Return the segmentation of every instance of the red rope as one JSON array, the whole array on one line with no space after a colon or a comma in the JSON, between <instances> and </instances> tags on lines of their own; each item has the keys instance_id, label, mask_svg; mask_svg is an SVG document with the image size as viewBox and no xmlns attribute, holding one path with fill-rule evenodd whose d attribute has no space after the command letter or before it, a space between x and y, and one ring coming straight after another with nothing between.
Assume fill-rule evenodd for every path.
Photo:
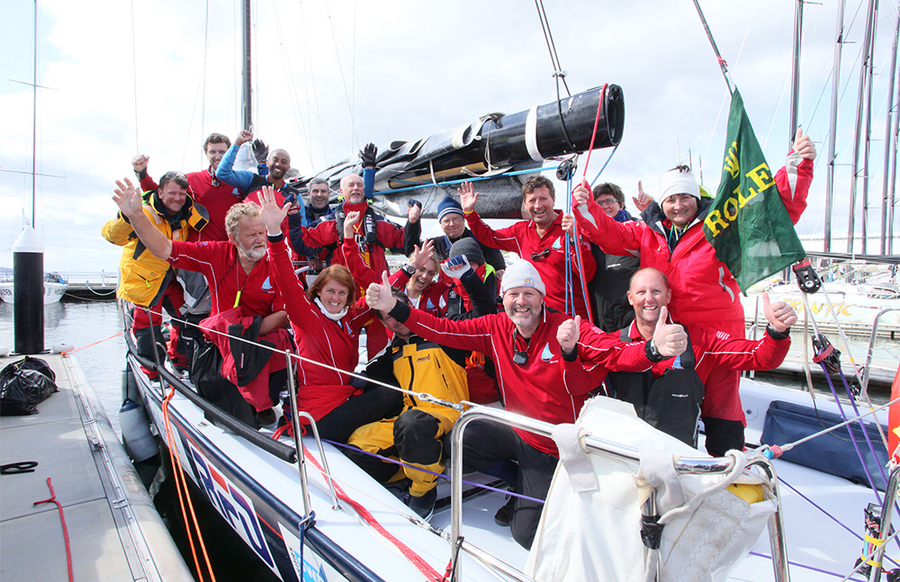
<instances>
[{"instance_id":1,"label":"red rope","mask_svg":"<svg viewBox=\"0 0 900 582\"><path fill-rule=\"evenodd\" d=\"M442 576L435 570L420 556L413 550L386 530L364 506L350 498L337 483L334 483L335 491L340 499L350 504L363 520L371 526L396 547L408 559L415 565L418 570L431 580L438 581L443 580ZM322 468L313 456L304 448L304 454L318 469L324 476L325 474Z\"/></svg>"},{"instance_id":2,"label":"red rope","mask_svg":"<svg viewBox=\"0 0 900 582\"><path fill-rule=\"evenodd\" d=\"M583 179L586 180L587 170L589 166L590 159L599 124L599 119L608 83L603 86L598 104L598 106L592 135L584 169Z\"/></svg>"},{"instance_id":3,"label":"red rope","mask_svg":"<svg viewBox=\"0 0 900 582\"><path fill-rule=\"evenodd\" d=\"M57 506L59 513L62 526L66 554L68 573L68 578L70 582L74 582L73 572L71 552L69 538L62 505L56 500L55 493L49 476L46 481L51 494L50 498L40 501L34 502L33 506L46 503L53 503Z\"/></svg>"}]
</instances>

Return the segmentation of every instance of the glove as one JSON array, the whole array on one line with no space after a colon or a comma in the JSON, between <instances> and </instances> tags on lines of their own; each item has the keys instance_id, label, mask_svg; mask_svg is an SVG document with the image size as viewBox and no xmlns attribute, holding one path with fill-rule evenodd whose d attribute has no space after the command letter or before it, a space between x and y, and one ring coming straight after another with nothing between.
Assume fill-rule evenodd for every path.
<instances>
[{"instance_id":1,"label":"glove","mask_svg":"<svg viewBox=\"0 0 900 582\"><path fill-rule=\"evenodd\" d=\"M359 153L363 168L374 167L376 166L377 147L373 143L368 143Z\"/></svg>"},{"instance_id":2,"label":"glove","mask_svg":"<svg viewBox=\"0 0 900 582\"><path fill-rule=\"evenodd\" d=\"M444 273L449 277L459 279L468 271L472 269L466 256L464 255L459 255L443 262L441 268ZM450 269L449 267L457 266L458 265L462 265L463 267L459 269Z\"/></svg>"},{"instance_id":3,"label":"glove","mask_svg":"<svg viewBox=\"0 0 900 582\"><path fill-rule=\"evenodd\" d=\"M251 147L252 151L256 159L258 164L262 164L266 163L269 151L268 147L261 139L256 139L252 142Z\"/></svg>"}]
</instances>

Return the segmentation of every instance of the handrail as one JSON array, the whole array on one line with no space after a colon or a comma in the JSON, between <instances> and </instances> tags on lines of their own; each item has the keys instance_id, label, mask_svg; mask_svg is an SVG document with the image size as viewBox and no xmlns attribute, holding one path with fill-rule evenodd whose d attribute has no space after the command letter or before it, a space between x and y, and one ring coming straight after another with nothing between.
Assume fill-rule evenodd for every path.
<instances>
[{"instance_id":1,"label":"handrail","mask_svg":"<svg viewBox=\"0 0 900 582\"><path fill-rule=\"evenodd\" d=\"M487 420L550 437L554 429L554 425L503 410L487 407L476 407L463 412L455 424L452 434L453 442L451 457L451 541L453 548L459 547L478 559L478 554L470 551L466 544L460 543L461 529L463 473L462 468L463 435L468 424L475 420ZM747 464L761 466L776 498L776 511L769 520L770 541L776 582L789 582L788 559L778 485L773 464L761 454L751 452ZM736 461L732 458L683 457L675 463L675 470L681 474L705 475L726 473L733 470ZM584 446L591 452L597 452L628 461L640 462L640 454L638 449L587 434L584 438ZM458 552L454 551L451 557L451 570L459 580L460 568ZM522 572L516 575L524 580L529 579Z\"/></svg>"},{"instance_id":2,"label":"handrail","mask_svg":"<svg viewBox=\"0 0 900 582\"><path fill-rule=\"evenodd\" d=\"M861 394L866 395L868 386L870 368L873 356L874 346L876 339L879 320L884 314L893 311L900 311L900 308L885 308L878 312L874 320L867 353L866 363L861 375Z\"/></svg>"},{"instance_id":3,"label":"handrail","mask_svg":"<svg viewBox=\"0 0 900 582\"><path fill-rule=\"evenodd\" d=\"M157 367L155 363L138 356L136 347L129 333L124 334L128 350L128 355L145 368L156 371L182 395L224 427L278 458L292 464L297 462L297 451L293 448L268 437L251 428L233 416L207 400L183 383L180 378L174 375L163 366Z\"/></svg>"}]
</instances>

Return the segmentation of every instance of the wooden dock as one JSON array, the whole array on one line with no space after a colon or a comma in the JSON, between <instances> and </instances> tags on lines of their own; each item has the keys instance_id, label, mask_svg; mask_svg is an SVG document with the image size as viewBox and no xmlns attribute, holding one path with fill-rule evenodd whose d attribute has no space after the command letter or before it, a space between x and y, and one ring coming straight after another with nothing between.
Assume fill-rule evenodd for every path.
<instances>
[{"instance_id":1,"label":"wooden dock","mask_svg":"<svg viewBox=\"0 0 900 582\"><path fill-rule=\"evenodd\" d=\"M32 505L51 496L47 481L51 479L57 501L61 504L68 532L74 580L132 581L193 581L192 577L112 428L105 412L75 359L54 354L40 355L54 370L59 391L40 404L38 415L0 417L0 464L37 461L34 472L0 475L0 580L64 580L68 579L66 548L59 511L54 503ZM0 358L1 368L20 358Z\"/></svg>"}]
</instances>

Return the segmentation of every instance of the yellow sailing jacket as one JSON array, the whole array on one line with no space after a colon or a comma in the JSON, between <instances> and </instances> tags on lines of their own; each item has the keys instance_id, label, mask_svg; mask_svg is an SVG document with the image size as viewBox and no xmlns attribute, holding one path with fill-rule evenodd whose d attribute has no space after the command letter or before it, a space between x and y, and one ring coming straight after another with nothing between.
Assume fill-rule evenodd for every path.
<instances>
[{"instance_id":1,"label":"yellow sailing jacket","mask_svg":"<svg viewBox=\"0 0 900 582\"><path fill-rule=\"evenodd\" d=\"M139 306L153 306L163 294L174 273L168 262L153 255L140 240L130 224L120 212L117 217L104 225L101 232L106 240L124 248L120 260L120 279L116 295ZM178 216L184 217L172 224L159 209L162 205L154 191L144 203L143 209L149 220L170 240L186 241L191 227L201 231L208 221L206 209L198 204L194 204L190 197L186 198L185 204ZM171 269L173 274L167 277Z\"/></svg>"},{"instance_id":2,"label":"yellow sailing jacket","mask_svg":"<svg viewBox=\"0 0 900 582\"><path fill-rule=\"evenodd\" d=\"M464 368L452 360L438 344L417 338L420 343L412 343L392 347L394 375L401 388L419 392L426 392L440 399L457 403L469 398L468 391L467 376ZM446 417L454 423L461 413L455 410L429 402L422 402L405 393L404 398L405 409L416 407L427 412L435 412Z\"/></svg>"}]
</instances>

